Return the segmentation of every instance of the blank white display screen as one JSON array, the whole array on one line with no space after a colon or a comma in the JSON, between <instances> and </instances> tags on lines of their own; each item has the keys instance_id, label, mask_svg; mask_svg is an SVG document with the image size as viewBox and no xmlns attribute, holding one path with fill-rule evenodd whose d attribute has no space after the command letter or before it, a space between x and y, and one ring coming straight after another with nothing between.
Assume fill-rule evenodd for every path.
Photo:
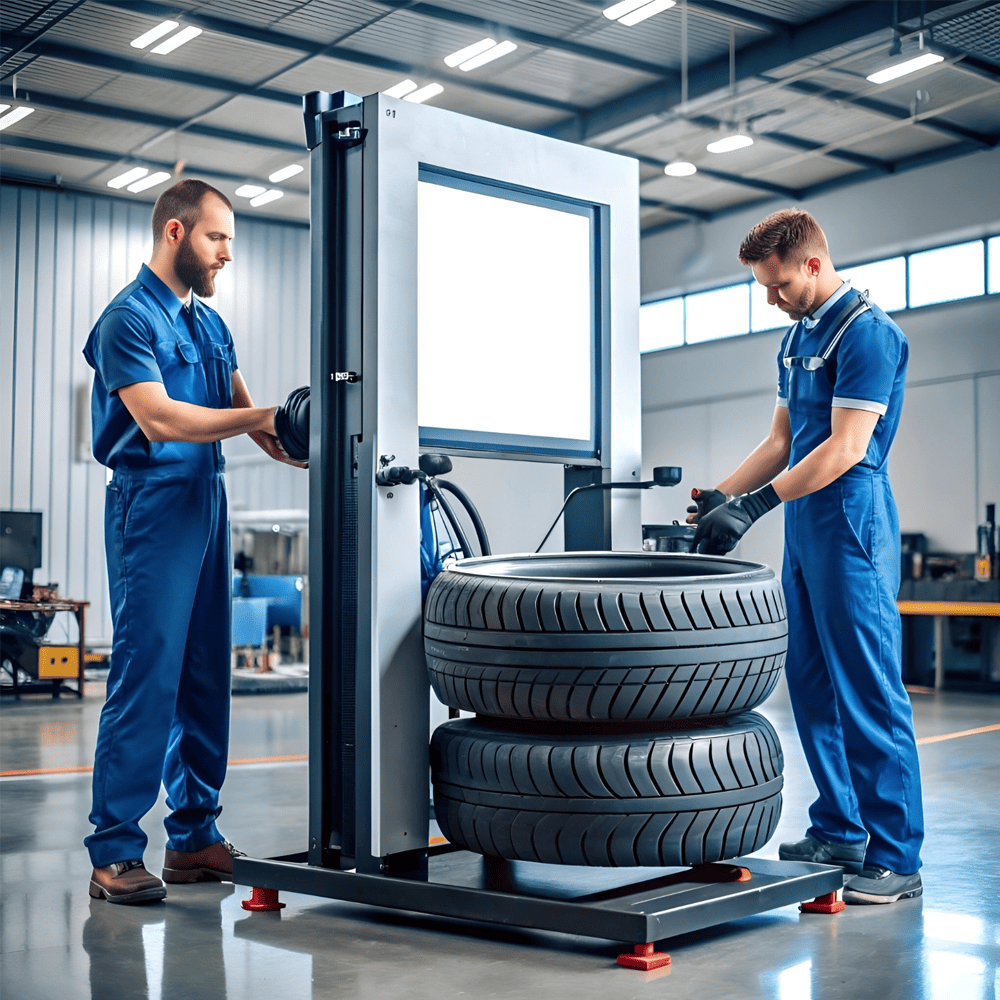
<instances>
[{"instance_id":1,"label":"blank white display screen","mask_svg":"<svg viewBox=\"0 0 1000 1000\"><path fill-rule=\"evenodd\" d=\"M477 434L487 447L498 448L492 436L592 442L594 434L593 260L590 216L421 179L418 183L418 423L435 437L438 430L458 431L468 447L477 448Z\"/></svg>"}]
</instances>

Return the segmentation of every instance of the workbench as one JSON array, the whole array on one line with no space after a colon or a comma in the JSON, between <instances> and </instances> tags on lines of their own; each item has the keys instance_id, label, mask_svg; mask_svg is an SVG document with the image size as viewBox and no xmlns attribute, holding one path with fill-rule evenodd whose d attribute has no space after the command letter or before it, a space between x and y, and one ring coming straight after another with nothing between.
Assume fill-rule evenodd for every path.
<instances>
[{"instance_id":1,"label":"workbench","mask_svg":"<svg viewBox=\"0 0 1000 1000\"><path fill-rule=\"evenodd\" d=\"M11 693L19 700L21 693L42 692L51 693L53 699L59 698L61 693L71 693L82 699L84 695L85 645L85 611L90 602L65 599L38 602L32 601L0 599L0 614L23 611L51 615L61 612L74 613L78 627L78 635L73 657L60 655L51 657L52 662L44 663L39 659L37 679L24 683L18 681L18 665L14 664L11 688L2 688L3 693ZM45 649L64 650L75 644L52 644L44 643L39 648L40 655ZM76 679L76 688L69 686L64 681Z\"/></svg>"}]
</instances>

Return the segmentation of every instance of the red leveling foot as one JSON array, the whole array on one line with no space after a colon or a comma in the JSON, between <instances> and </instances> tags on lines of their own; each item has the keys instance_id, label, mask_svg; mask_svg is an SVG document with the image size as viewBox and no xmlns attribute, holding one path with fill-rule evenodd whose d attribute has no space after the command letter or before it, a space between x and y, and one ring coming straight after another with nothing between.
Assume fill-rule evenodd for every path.
<instances>
[{"instance_id":1,"label":"red leveling foot","mask_svg":"<svg viewBox=\"0 0 1000 1000\"><path fill-rule=\"evenodd\" d=\"M801 903L799 908L803 912L813 912L831 914L843 911L846 907L845 903L837 899L837 892L836 891L817 897L814 901Z\"/></svg>"},{"instance_id":2,"label":"red leveling foot","mask_svg":"<svg viewBox=\"0 0 1000 1000\"><path fill-rule=\"evenodd\" d=\"M250 900L244 900L240 903L244 909L254 911L275 911L284 908L286 904L278 901L278 890L253 887Z\"/></svg>"},{"instance_id":3,"label":"red leveling foot","mask_svg":"<svg viewBox=\"0 0 1000 1000\"><path fill-rule=\"evenodd\" d=\"M634 945L634 954L625 953L618 956L617 963L623 967L648 971L667 966L672 962L669 953L655 952L655 943L647 943Z\"/></svg>"}]
</instances>

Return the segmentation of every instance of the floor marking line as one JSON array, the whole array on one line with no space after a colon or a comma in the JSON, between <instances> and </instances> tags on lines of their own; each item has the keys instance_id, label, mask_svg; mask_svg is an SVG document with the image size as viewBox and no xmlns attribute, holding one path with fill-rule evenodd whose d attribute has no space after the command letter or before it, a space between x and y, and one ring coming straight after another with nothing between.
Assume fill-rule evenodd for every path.
<instances>
[{"instance_id":1,"label":"floor marking line","mask_svg":"<svg viewBox=\"0 0 1000 1000\"><path fill-rule=\"evenodd\" d=\"M93 765L0 771L0 777L17 777L40 776L63 774L89 773L93 771ZM281 755L268 757L233 759L228 761L228 765L233 766L250 764L302 762L308 760L308 755L301 754Z\"/></svg>"},{"instance_id":2,"label":"floor marking line","mask_svg":"<svg viewBox=\"0 0 1000 1000\"><path fill-rule=\"evenodd\" d=\"M964 731L948 734L921 738L916 740L917 745L923 745L969 736L991 732L1000 731L1000 724L995 724Z\"/></svg>"}]
</instances>

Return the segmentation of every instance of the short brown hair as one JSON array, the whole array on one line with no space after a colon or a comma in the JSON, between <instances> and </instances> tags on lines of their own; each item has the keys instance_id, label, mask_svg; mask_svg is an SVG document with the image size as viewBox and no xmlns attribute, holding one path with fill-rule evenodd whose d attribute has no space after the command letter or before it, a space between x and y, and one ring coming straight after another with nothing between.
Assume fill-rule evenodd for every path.
<instances>
[{"instance_id":1,"label":"short brown hair","mask_svg":"<svg viewBox=\"0 0 1000 1000\"><path fill-rule=\"evenodd\" d=\"M161 193L155 205L152 218L154 244L162 239L163 229L169 219L176 219L182 223L186 232L190 232L201 216L201 204L206 196L212 195L218 198L232 211L232 204L226 196L206 182L194 178L180 181Z\"/></svg>"},{"instance_id":2,"label":"short brown hair","mask_svg":"<svg viewBox=\"0 0 1000 1000\"><path fill-rule=\"evenodd\" d=\"M783 263L799 253L805 253L806 257L819 253L829 256L828 246L824 233L814 218L807 212L794 208L788 208L771 214L751 229L741 245L738 258L743 265L750 265L761 262L776 253Z\"/></svg>"}]
</instances>

